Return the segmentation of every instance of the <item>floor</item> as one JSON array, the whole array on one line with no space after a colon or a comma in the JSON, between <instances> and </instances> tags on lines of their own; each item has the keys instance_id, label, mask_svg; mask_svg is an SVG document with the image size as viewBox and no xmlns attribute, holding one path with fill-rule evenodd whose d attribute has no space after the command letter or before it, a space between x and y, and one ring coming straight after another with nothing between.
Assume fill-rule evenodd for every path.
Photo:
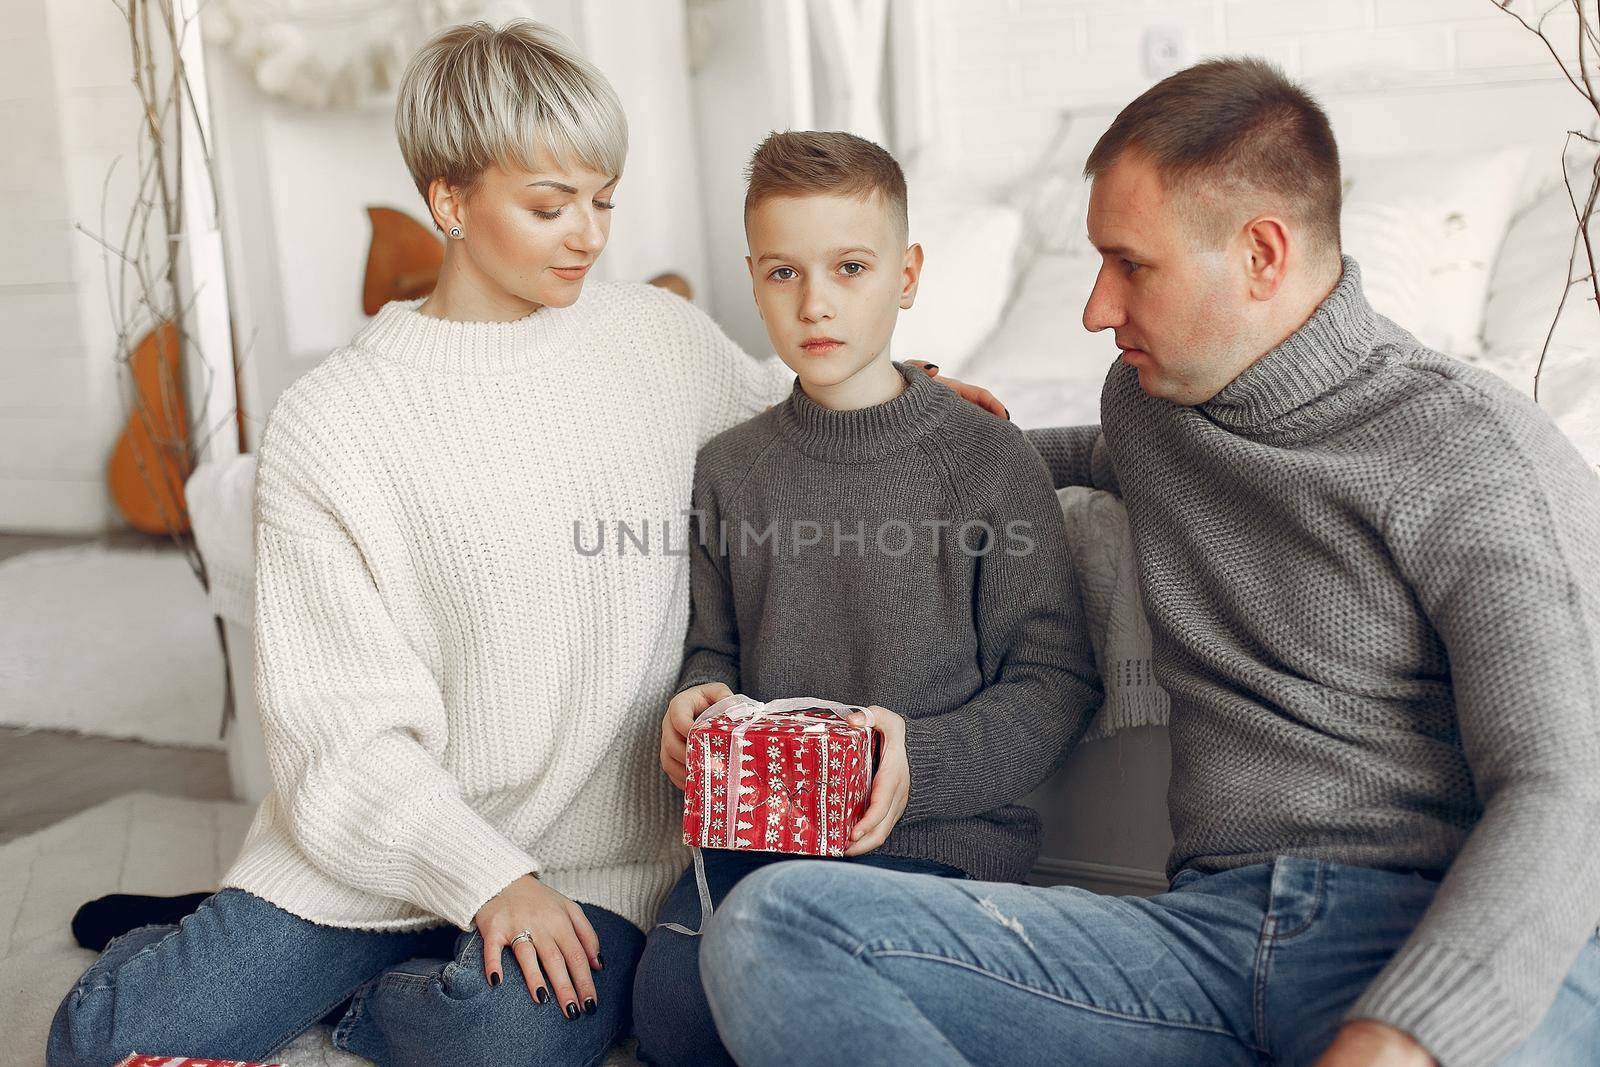
<instances>
[{"instance_id":1,"label":"floor","mask_svg":"<svg viewBox=\"0 0 1600 1067\"><path fill-rule=\"evenodd\" d=\"M116 796L135 790L205 800L230 798L225 755L220 751L161 746L67 733L0 727L0 780L8 784L0 794L0 845L52 824ZM165 540L131 531L121 531L97 536L69 537L49 535L0 533L0 561L30 551L101 542L117 547L143 547Z\"/></svg>"},{"instance_id":2,"label":"floor","mask_svg":"<svg viewBox=\"0 0 1600 1067\"><path fill-rule=\"evenodd\" d=\"M138 548L170 543L170 539L148 535L131 530L118 530L95 535L71 536L43 534L0 532L0 561L35 550L67 547L98 543L117 548Z\"/></svg>"},{"instance_id":3,"label":"floor","mask_svg":"<svg viewBox=\"0 0 1600 1067\"><path fill-rule=\"evenodd\" d=\"M136 742L50 731L28 731L0 726L0 778L7 786L0 794L0 845L45 827L127 792L138 791L203 800L228 800L231 794L225 752L158 746Z\"/></svg>"},{"instance_id":4,"label":"floor","mask_svg":"<svg viewBox=\"0 0 1600 1067\"><path fill-rule=\"evenodd\" d=\"M96 957L73 942L68 923L80 902L111 892L176 894L214 886L235 852L252 815L248 805L158 796L144 792L127 794L0 847L0 1039L0 1067L42 1067L46 1034L61 998ZM329 1050L324 1029L317 1028L273 1059L291 1067L372 1067L367 1061Z\"/></svg>"}]
</instances>

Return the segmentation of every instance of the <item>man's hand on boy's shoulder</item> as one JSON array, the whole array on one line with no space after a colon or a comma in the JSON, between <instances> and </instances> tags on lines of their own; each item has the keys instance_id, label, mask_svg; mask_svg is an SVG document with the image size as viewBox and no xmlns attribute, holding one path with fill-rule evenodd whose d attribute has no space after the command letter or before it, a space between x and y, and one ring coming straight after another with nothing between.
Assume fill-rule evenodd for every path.
<instances>
[{"instance_id":1,"label":"man's hand on boy's shoulder","mask_svg":"<svg viewBox=\"0 0 1600 1067\"><path fill-rule=\"evenodd\" d=\"M957 379L940 375L938 366L919 359L906 359L904 363L921 369L936 381L949 387L964 399L981 407L998 417L1009 421L1009 411L989 390L963 382Z\"/></svg>"},{"instance_id":2,"label":"man's hand on boy's shoulder","mask_svg":"<svg viewBox=\"0 0 1600 1067\"><path fill-rule=\"evenodd\" d=\"M905 742L905 721L901 716L880 706L871 706L863 712L852 712L848 720L854 725L875 728L881 740L881 755L878 768L874 776L869 806L852 831L852 843L845 851L845 856L857 856L873 851L885 841L898 822L908 803L910 775Z\"/></svg>"},{"instance_id":3,"label":"man's hand on boy's shoulder","mask_svg":"<svg viewBox=\"0 0 1600 1067\"><path fill-rule=\"evenodd\" d=\"M662 768L677 788L684 789L686 773L685 761L687 736L697 717L714 703L732 695L730 687L719 681L689 687L671 698L662 722L661 733L660 760Z\"/></svg>"}]
</instances>

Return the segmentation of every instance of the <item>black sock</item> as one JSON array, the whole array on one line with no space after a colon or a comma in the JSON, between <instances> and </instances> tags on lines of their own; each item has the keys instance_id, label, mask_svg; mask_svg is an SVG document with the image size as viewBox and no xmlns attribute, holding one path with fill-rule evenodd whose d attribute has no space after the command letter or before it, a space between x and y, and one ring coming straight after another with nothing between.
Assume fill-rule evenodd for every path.
<instances>
[{"instance_id":1,"label":"black sock","mask_svg":"<svg viewBox=\"0 0 1600 1067\"><path fill-rule=\"evenodd\" d=\"M131 894L112 894L87 902L78 909L71 923L72 932L79 945L97 952L103 951L111 940L139 927L155 924L173 924L195 911L199 904L211 896L209 891L178 896L154 896Z\"/></svg>"}]
</instances>

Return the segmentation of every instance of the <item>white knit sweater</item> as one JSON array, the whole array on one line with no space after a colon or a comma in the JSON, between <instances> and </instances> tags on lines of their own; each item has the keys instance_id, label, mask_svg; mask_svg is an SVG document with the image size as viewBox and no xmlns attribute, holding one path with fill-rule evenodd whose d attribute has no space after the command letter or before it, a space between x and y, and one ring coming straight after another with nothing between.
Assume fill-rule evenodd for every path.
<instances>
[{"instance_id":1,"label":"white knit sweater","mask_svg":"<svg viewBox=\"0 0 1600 1067\"><path fill-rule=\"evenodd\" d=\"M591 283L572 308L545 308L515 323L453 323L418 314L416 302L387 304L351 343L293 384L274 408L260 447L256 503L256 686L275 789L262 803L239 857L224 879L314 923L396 931L448 921L467 930L482 903L530 870L565 896L611 909L644 928L684 862L676 794L657 765L658 726L681 662L688 613L687 556L661 552L662 522L682 548L696 452L707 439L784 397L793 379L777 360L751 360L692 304L646 285ZM651 552L617 551L616 520L650 528ZM575 521L592 549L598 519L606 523L605 552L587 555L575 548Z\"/></svg>"}]
</instances>

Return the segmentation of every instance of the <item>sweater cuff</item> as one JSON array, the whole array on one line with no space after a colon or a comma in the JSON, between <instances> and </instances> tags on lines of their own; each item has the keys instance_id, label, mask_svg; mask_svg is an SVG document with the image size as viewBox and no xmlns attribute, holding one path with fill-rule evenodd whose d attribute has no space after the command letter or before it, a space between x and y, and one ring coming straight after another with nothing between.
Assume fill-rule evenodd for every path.
<instances>
[{"instance_id":1,"label":"sweater cuff","mask_svg":"<svg viewBox=\"0 0 1600 1067\"><path fill-rule=\"evenodd\" d=\"M707 657L696 656L686 663L673 690L674 696L698 685L710 683L721 683L727 685L732 693L739 693L739 682L737 670L731 670Z\"/></svg>"},{"instance_id":2,"label":"sweater cuff","mask_svg":"<svg viewBox=\"0 0 1600 1067\"><path fill-rule=\"evenodd\" d=\"M909 777L909 787L907 804L900 821L906 822L941 814L945 808L937 784L940 778L937 768L950 768L953 760L966 761L972 754L951 752L944 733L930 722L905 717L905 743Z\"/></svg>"},{"instance_id":3,"label":"sweater cuff","mask_svg":"<svg viewBox=\"0 0 1600 1067\"><path fill-rule=\"evenodd\" d=\"M1442 1067L1469 1067L1493 1063L1515 1047L1525 1035L1503 990L1488 968L1458 952L1436 944L1425 943L1404 947L1361 995L1345 1019L1372 1019L1407 1032L1425 1048Z\"/></svg>"},{"instance_id":4,"label":"sweater cuff","mask_svg":"<svg viewBox=\"0 0 1600 1067\"><path fill-rule=\"evenodd\" d=\"M416 866L417 904L470 932L478 911L489 900L523 875L537 873L538 865L523 849L517 847L480 818L451 819L445 810L418 810L419 839L429 851Z\"/></svg>"}]
</instances>

